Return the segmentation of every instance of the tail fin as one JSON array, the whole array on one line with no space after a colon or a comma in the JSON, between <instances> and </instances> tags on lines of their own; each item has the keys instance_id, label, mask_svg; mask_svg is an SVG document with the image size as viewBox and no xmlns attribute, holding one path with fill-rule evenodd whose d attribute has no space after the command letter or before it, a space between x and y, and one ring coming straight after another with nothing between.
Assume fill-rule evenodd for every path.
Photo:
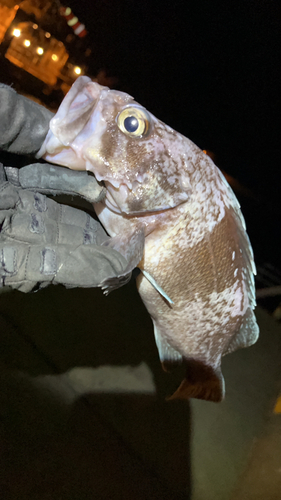
<instances>
[{"instance_id":1,"label":"tail fin","mask_svg":"<svg viewBox=\"0 0 281 500\"><path fill-rule=\"evenodd\" d=\"M202 362L194 359L184 360L187 364L185 378L173 395L168 398L168 400L179 399L185 399L194 398L206 400L208 401L219 402L223 400L225 391L224 386L224 380L220 368L215 369L211 366L209 366Z\"/></svg>"}]
</instances>

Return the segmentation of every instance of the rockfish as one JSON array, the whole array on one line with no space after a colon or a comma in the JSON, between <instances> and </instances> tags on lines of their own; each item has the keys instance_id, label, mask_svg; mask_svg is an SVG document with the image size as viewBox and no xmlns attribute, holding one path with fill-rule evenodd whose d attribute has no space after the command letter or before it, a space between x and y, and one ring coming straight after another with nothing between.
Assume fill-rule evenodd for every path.
<instances>
[{"instance_id":1,"label":"rockfish","mask_svg":"<svg viewBox=\"0 0 281 500\"><path fill-rule=\"evenodd\" d=\"M106 187L106 198L94 206L97 216L111 237L104 243L119 251L127 259L128 265L122 276L108 278L101 286L106 293L126 283L132 270L137 267L142 271L137 278L138 291L153 321L156 342L163 368L182 361L186 367L186 377L171 398L188 398L192 397L220 402L224 395L224 381L221 371L221 357L241 347L249 346L257 340L259 331L253 311L255 306L254 265L253 254L238 201L224 177L209 157L188 139L159 120L127 94L109 89L91 81L88 77L82 76L76 80L50 124L50 130L39 154L49 161L71 168L92 171L98 181L103 181Z\"/></svg>"}]
</instances>

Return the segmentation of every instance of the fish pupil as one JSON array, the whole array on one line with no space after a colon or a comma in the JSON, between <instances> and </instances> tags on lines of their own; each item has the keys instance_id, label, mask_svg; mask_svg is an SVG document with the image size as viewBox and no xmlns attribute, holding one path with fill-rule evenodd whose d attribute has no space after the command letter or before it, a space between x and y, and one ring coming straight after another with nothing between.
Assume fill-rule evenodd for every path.
<instances>
[{"instance_id":1,"label":"fish pupil","mask_svg":"<svg viewBox=\"0 0 281 500\"><path fill-rule=\"evenodd\" d=\"M133 116L128 116L130 117L126 117L124 121L124 126L127 131L127 132L132 133L136 131L138 127L139 123L137 118Z\"/></svg>"}]
</instances>

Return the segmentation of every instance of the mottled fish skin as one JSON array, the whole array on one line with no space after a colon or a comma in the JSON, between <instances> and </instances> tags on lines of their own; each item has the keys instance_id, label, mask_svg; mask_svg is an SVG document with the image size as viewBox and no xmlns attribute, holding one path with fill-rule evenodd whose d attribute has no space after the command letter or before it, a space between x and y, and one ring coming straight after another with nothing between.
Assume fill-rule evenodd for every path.
<instances>
[{"instance_id":1,"label":"mottled fish skin","mask_svg":"<svg viewBox=\"0 0 281 500\"><path fill-rule=\"evenodd\" d=\"M143 256L137 266L151 275L171 300L172 304L141 274L137 278L138 291L152 318L159 355L164 367L183 360L186 365L186 377L172 398L195 397L219 402L224 396L224 382L220 368L222 356L239 348L253 344L258 339L258 328L253 311L255 307L254 263L252 250L238 202L228 183L209 157L189 140L166 125L145 110L127 94L102 87L86 77L80 77L71 89L51 123L51 129L40 152L47 160L73 168L91 170L98 180L103 180L107 188L106 201L95 205L96 213L112 238L111 244L120 250L127 241L134 241L133 252ZM120 128L118 118L126 108L134 109L148 120L148 128L142 136L135 137ZM144 252L140 241L144 234ZM132 268L137 263L132 260Z\"/></svg>"}]
</instances>

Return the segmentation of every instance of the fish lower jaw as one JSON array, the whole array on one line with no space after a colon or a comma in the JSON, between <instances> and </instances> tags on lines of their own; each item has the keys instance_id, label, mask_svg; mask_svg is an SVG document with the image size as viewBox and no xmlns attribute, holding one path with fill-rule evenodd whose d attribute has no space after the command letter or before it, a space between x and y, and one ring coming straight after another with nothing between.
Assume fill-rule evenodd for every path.
<instances>
[{"instance_id":1,"label":"fish lower jaw","mask_svg":"<svg viewBox=\"0 0 281 500\"><path fill-rule=\"evenodd\" d=\"M117 209L119 213L123 212L127 204L126 202L130 191L126 184L120 183L118 187L118 188L112 185L110 181L105 181L105 185L107 189L107 195L106 197L111 206L111 209L113 206L115 210Z\"/></svg>"},{"instance_id":2,"label":"fish lower jaw","mask_svg":"<svg viewBox=\"0 0 281 500\"><path fill-rule=\"evenodd\" d=\"M107 208L115 213L121 214L121 210L120 209L116 203L114 199L109 191L108 190L106 196L105 200L105 204Z\"/></svg>"}]
</instances>

